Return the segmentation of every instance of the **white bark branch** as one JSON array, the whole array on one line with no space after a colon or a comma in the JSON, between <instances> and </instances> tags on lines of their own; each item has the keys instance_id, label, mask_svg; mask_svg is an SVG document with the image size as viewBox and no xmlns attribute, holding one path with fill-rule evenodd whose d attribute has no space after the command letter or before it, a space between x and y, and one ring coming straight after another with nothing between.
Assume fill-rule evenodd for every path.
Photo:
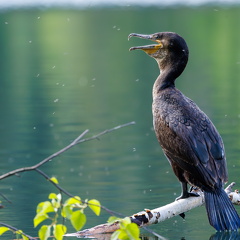
<instances>
[{"instance_id":1,"label":"white bark branch","mask_svg":"<svg viewBox=\"0 0 240 240\"><path fill-rule=\"evenodd\" d=\"M136 223L140 227L147 226L153 224L159 223L168 219L174 217L191 210L192 209L200 206L204 204L204 196L202 191L198 190L194 190L194 192L198 193L200 197L191 197L186 199L182 199L178 200L166 205L152 210L146 209L145 210L135 214L130 217L132 221ZM64 236L74 236L81 237L99 234L111 233L119 229L119 222L117 221L111 224L107 223L103 224L87 229L74 233L67 234ZM240 195L238 190L233 191L232 188L236 183L231 183L225 190L229 196L233 204L240 205Z\"/></svg>"}]
</instances>

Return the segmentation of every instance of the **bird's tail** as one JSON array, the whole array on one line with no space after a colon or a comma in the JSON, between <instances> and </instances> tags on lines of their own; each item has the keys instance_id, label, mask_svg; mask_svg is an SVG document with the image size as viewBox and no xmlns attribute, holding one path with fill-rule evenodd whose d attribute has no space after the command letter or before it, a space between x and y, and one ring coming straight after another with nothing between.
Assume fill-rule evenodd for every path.
<instances>
[{"instance_id":1,"label":"bird's tail","mask_svg":"<svg viewBox=\"0 0 240 240\"><path fill-rule=\"evenodd\" d=\"M219 189L215 189L217 190L213 192L204 191L206 209L207 211L209 221L212 226L218 231L236 231L239 227L240 229L240 219L238 214L228 196L224 190L224 189L220 188Z\"/></svg>"}]
</instances>

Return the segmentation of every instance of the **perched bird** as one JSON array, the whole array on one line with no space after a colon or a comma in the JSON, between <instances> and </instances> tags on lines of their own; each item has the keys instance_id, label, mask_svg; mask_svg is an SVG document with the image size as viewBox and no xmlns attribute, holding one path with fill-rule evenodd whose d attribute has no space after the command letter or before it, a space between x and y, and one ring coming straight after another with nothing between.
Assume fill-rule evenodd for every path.
<instances>
[{"instance_id":1,"label":"perched bird","mask_svg":"<svg viewBox=\"0 0 240 240\"><path fill-rule=\"evenodd\" d=\"M162 32L154 34L146 35L133 33L129 35L129 38L136 37L154 41L157 44L133 47L129 51L138 49L142 50L157 61L160 70L160 74L156 80L153 87L153 100L152 109L154 130L165 155L169 161L174 172L181 183L182 187L182 195L177 199L186 198L197 195L187 191L187 184L198 187L204 192L206 208L210 224L218 231L236 231L240 226L240 220L239 216L224 190L223 186L228 177L224 147L222 139L212 122L204 112L190 99L181 93L175 86L175 81L181 74L184 70L188 61L189 50L185 41L182 37L175 33L171 32Z\"/></svg>"}]
</instances>

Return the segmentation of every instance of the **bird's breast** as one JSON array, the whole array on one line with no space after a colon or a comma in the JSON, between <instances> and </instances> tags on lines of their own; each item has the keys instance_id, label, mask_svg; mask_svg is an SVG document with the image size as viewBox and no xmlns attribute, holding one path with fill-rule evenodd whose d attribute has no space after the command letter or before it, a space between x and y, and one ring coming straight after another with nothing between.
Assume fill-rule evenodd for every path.
<instances>
[{"instance_id":1,"label":"bird's breast","mask_svg":"<svg viewBox=\"0 0 240 240\"><path fill-rule=\"evenodd\" d=\"M166 90L157 95L153 97L152 109L154 129L158 140L162 147L167 147L167 145L172 145L175 141L179 140L179 136L177 136L176 132L182 132L184 137L184 132L187 128L191 128L191 125L193 121L192 116L192 112L188 110L192 108L187 101L183 96L183 95L176 90L172 89L166 89Z\"/></svg>"}]
</instances>

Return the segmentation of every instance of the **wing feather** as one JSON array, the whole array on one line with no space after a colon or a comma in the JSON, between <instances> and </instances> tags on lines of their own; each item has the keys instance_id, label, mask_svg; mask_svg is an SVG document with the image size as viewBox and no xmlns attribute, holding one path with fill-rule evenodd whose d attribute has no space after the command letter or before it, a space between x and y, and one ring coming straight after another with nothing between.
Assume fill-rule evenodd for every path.
<instances>
[{"instance_id":1,"label":"wing feather","mask_svg":"<svg viewBox=\"0 0 240 240\"><path fill-rule=\"evenodd\" d=\"M204 112L203 113L193 101L186 97L182 97L182 93L178 92L178 95L174 94L174 99L169 98L169 94L166 103L161 105L161 109L158 111L161 112L161 121L168 126L168 130L164 129L164 133L157 129L161 129L160 124L156 119L155 122L155 128L157 136L162 147L169 160L174 162L187 173L191 175L196 174L202 185L214 185L214 183L224 182L227 181L227 175L225 154L223 142L221 137L213 124ZM169 140L165 144L166 136ZM181 98L181 101L177 98Z\"/></svg>"}]
</instances>

